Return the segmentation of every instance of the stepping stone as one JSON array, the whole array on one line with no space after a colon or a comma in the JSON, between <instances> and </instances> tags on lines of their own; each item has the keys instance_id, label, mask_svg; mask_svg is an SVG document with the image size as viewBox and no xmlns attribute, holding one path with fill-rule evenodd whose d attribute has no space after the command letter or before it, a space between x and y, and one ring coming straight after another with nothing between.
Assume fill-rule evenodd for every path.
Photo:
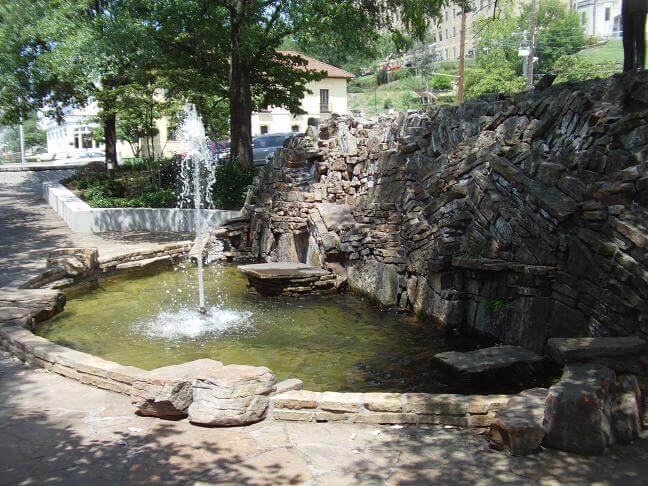
<instances>
[{"instance_id":1,"label":"stepping stone","mask_svg":"<svg viewBox=\"0 0 648 486\"><path fill-rule=\"evenodd\" d=\"M460 352L452 351L436 354L432 360L446 368L454 375L463 379L474 381L488 377L498 376L503 377L533 373L542 370L544 363L544 358L536 353L523 347L508 345L490 347L468 352Z\"/></svg>"},{"instance_id":2,"label":"stepping stone","mask_svg":"<svg viewBox=\"0 0 648 486\"><path fill-rule=\"evenodd\" d=\"M648 351L648 343L637 337L591 337L587 338L552 338L548 340L548 350L553 359L562 365L572 362L597 360L598 358L627 357L644 353Z\"/></svg>"},{"instance_id":3,"label":"stepping stone","mask_svg":"<svg viewBox=\"0 0 648 486\"><path fill-rule=\"evenodd\" d=\"M326 276L330 274L327 270L301 263L281 262L275 262L273 263L256 264L239 266L238 269L247 276L261 280L284 280L297 279Z\"/></svg>"},{"instance_id":4,"label":"stepping stone","mask_svg":"<svg viewBox=\"0 0 648 486\"><path fill-rule=\"evenodd\" d=\"M537 451L545 435L545 430L543 424L545 405L548 390L544 388L535 388L523 392L509 400L505 406L497 414L491 425L491 441L495 448L505 448L514 456L530 454Z\"/></svg>"},{"instance_id":5,"label":"stepping stone","mask_svg":"<svg viewBox=\"0 0 648 486\"><path fill-rule=\"evenodd\" d=\"M260 294L266 296L315 294L335 292L336 275L327 270L301 263L283 262L268 263L238 266L239 270L246 275L251 286Z\"/></svg>"}]
</instances>

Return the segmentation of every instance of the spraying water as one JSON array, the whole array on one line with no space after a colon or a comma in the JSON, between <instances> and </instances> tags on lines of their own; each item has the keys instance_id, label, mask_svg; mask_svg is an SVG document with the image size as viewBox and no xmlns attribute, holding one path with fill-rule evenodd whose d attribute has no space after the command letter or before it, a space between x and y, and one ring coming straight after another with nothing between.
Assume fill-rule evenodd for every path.
<instances>
[{"instance_id":1,"label":"spraying water","mask_svg":"<svg viewBox=\"0 0 648 486\"><path fill-rule=\"evenodd\" d=\"M214 173L206 136L203 123L195 108L191 106L186 108L184 120L180 128L181 139L187 148L187 152L182 162L181 176L183 183L183 191L180 198L182 204L193 197L193 206L195 210L195 227L196 241L199 246L199 255L197 259L198 276L199 309L202 314L206 313L203 267L203 261L202 257L205 241L205 223L203 215L204 206L211 206L211 199L210 194L213 183ZM203 177L206 181L203 185Z\"/></svg>"}]
</instances>

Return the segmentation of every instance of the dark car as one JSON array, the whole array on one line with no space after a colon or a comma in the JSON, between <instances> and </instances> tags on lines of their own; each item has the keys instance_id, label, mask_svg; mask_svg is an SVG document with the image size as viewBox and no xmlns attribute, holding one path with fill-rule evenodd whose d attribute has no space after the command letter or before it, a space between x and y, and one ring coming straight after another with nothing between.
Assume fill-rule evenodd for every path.
<instances>
[{"instance_id":1,"label":"dark car","mask_svg":"<svg viewBox=\"0 0 648 486\"><path fill-rule=\"evenodd\" d=\"M265 165L269 157L271 157L277 149L283 147L283 142L287 139L295 135L295 133L277 133L273 134L266 134L254 137L253 140L253 156L254 164L258 166Z\"/></svg>"}]
</instances>

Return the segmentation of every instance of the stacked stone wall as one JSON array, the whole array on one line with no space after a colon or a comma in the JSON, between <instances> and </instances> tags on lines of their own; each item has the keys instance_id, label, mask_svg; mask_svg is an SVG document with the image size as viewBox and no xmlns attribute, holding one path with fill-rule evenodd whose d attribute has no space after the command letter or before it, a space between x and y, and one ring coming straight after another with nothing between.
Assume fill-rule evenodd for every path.
<instances>
[{"instance_id":1,"label":"stacked stone wall","mask_svg":"<svg viewBox=\"0 0 648 486\"><path fill-rule=\"evenodd\" d=\"M369 122L334 116L328 123L288 142L263 169L249 195L244 211L248 224L237 227L236 252L266 261L299 261L327 267L348 279L349 286L374 298L382 304L411 309L461 333L485 335L497 341L542 350L549 337L640 335L648 338L648 73L615 76L609 79L556 86L540 93L483 97L456 107L435 107L424 113L410 113Z\"/></svg>"}]
</instances>

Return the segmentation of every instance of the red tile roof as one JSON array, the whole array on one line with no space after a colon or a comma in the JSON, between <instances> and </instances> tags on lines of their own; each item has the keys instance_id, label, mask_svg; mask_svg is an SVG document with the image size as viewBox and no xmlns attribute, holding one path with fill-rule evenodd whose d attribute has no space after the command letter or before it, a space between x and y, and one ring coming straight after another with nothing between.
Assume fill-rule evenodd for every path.
<instances>
[{"instance_id":1,"label":"red tile roof","mask_svg":"<svg viewBox=\"0 0 648 486\"><path fill-rule=\"evenodd\" d=\"M331 65L318 60L295 51L279 51L281 54L300 57L307 61L307 65L303 69L318 71L324 71L327 73L327 77L332 78L354 78L353 74L340 68Z\"/></svg>"}]
</instances>

